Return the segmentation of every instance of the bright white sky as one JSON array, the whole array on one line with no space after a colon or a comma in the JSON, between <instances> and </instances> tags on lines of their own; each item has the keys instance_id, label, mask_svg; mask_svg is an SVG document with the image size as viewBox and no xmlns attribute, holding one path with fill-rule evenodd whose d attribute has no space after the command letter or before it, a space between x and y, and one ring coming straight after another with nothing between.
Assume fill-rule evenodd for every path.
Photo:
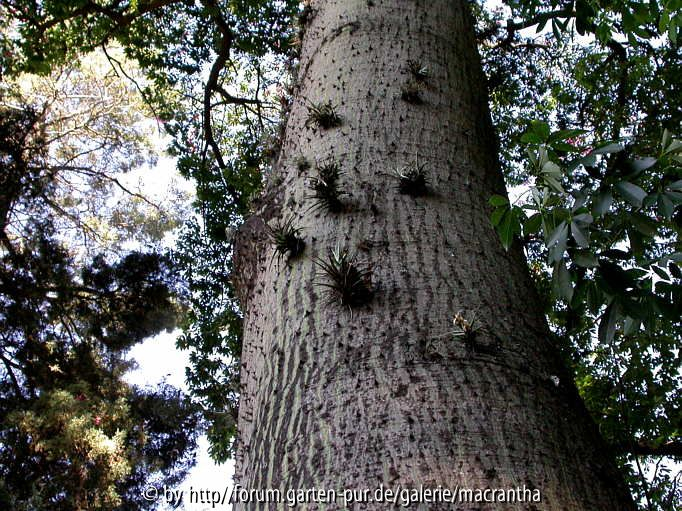
<instances>
[{"instance_id":1,"label":"bright white sky","mask_svg":"<svg viewBox=\"0 0 682 511\"><path fill-rule=\"evenodd\" d=\"M164 332L134 346L127 357L136 361L138 366L135 370L128 372L125 378L129 383L142 387L149 386L154 387L163 382L186 391L185 376L185 369L189 364L189 352L176 349L176 340L180 334L180 329L172 332ZM138 191L151 200L162 204L168 198L171 188L177 188L194 196L193 184L183 178L177 173L174 158L160 157L155 168L144 167L133 171L121 177L121 181L127 186ZM232 478L234 471L234 463L230 462L220 466L213 463L208 453L208 442L205 436L199 438L197 453L197 463L181 487L171 489L183 491L185 495L184 504L177 508L189 511L202 511L211 509L211 505L189 504L189 488L222 492L226 484L232 485ZM168 146L170 139L160 134L154 122L149 128L155 132L152 136L155 146L161 151ZM231 506L217 506L213 509L230 510ZM175 507L160 505L159 510L169 510ZM163 498L156 501L163 504Z\"/></svg>"},{"instance_id":2,"label":"bright white sky","mask_svg":"<svg viewBox=\"0 0 682 511\"><path fill-rule=\"evenodd\" d=\"M140 386L154 386L160 383L165 382L186 391L184 370L189 363L188 352L177 350L175 343L176 339L180 332L177 330L173 332L164 332L137 345L131 350L129 356L138 362L138 368L125 376L129 383ZM177 509L184 509L188 511L201 511L211 509L211 505L188 504L190 487L195 490L200 489L222 492L226 484L232 487L232 478L234 471L234 464L230 462L223 465L215 465L208 454L208 441L203 435L199 441L197 453L197 463L186 480L179 489L185 493L185 503ZM212 509L228 510L232 506L217 506ZM167 507L161 506L160 509L172 509L172 505Z\"/></svg>"}]
</instances>

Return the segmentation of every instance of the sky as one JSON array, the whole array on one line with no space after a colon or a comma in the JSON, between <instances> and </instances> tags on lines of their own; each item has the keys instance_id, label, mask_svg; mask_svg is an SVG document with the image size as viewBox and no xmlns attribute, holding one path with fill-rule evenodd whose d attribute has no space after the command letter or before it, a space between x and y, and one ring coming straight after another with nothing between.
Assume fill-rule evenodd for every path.
<instances>
[{"instance_id":1,"label":"sky","mask_svg":"<svg viewBox=\"0 0 682 511\"><path fill-rule=\"evenodd\" d=\"M128 358L136 361L137 369L128 372L124 378L130 383L142 387L149 386L154 387L163 382L188 392L185 382L185 367L189 366L189 351L181 351L176 346L176 340L181 332L177 329L171 332L163 332L134 346L128 354ZM234 467L233 461L217 466L211 459L208 453L209 443L204 435L199 438L197 452L197 463L183 484L178 488L172 488L175 494L165 493L171 502L179 490L184 496L183 503L178 507L165 504L163 496L158 499L160 510L179 509L189 511L220 510L230 510L232 506L226 505L213 507L209 504L190 503L190 490L223 491L226 485L232 486ZM189 202L194 195L193 184L179 176L175 166L175 160L161 155L155 167L143 167L132 171L121 178L122 182L152 200L162 204L167 201L170 190L175 188L187 193ZM159 132L159 128L153 123L150 127L154 144L161 153L171 140ZM166 243L171 247L174 239L167 239ZM163 495L163 488L157 488L159 495Z\"/></svg>"},{"instance_id":2,"label":"sky","mask_svg":"<svg viewBox=\"0 0 682 511\"><path fill-rule=\"evenodd\" d=\"M125 379L130 383L141 387L150 386L155 386L163 381L187 392L184 369L189 363L189 352L178 350L175 345L176 338L180 333L179 329L172 332L164 332L133 347L128 356L138 362L138 368L128 373ZM222 465L215 465L208 454L208 442L205 436L199 438L197 453L197 463L181 486L171 490L183 492L184 497L182 505L175 509L183 509L188 511L221 510L229 510L232 506L225 505L212 508L210 504L190 503L190 490L223 491L226 485L232 486L232 478L234 471L234 464L230 462ZM159 509L173 509L173 506L165 506L161 505ZM171 495L167 493L169 500L173 500ZM159 499L162 505L164 499Z\"/></svg>"}]
</instances>

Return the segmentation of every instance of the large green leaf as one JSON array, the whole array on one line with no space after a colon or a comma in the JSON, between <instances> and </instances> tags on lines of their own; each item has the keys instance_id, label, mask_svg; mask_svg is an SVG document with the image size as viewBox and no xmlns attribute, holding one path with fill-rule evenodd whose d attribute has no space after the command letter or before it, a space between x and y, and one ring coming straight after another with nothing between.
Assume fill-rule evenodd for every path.
<instances>
[{"instance_id":1,"label":"large green leaf","mask_svg":"<svg viewBox=\"0 0 682 511\"><path fill-rule=\"evenodd\" d=\"M647 195L647 193L638 186L626 181L622 181L615 184L615 188L624 199L636 207L642 207L642 202Z\"/></svg>"}]
</instances>

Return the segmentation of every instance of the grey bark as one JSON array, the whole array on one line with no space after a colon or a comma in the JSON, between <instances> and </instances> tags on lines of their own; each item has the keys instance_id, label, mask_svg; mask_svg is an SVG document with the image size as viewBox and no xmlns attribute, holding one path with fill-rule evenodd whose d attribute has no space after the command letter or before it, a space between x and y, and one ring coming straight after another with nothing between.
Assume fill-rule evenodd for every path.
<instances>
[{"instance_id":1,"label":"grey bark","mask_svg":"<svg viewBox=\"0 0 682 511\"><path fill-rule=\"evenodd\" d=\"M236 481L245 488L375 488L379 486L501 488L524 486L541 490L542 498L535 510L632 510L632 501L554 348L520 249L505 252L490 224L487 200L494 193L505 193L487 103L486 87L474 41L471 18L465 0L320 0L311 2L312 14L303 42L297 89L272 183L238 236L237 279L245 314ZM328 302L314 261L336 245L357 252L360 261L372 266L375 296L367 306L352 309ZM346 211L335 213L311 208L309 181L316 167L300 172L295 161L302 155L312 162L333 158L341 164ZM273 259L273 248L267 241L266 224L293 217L307 243L305 254L289 262ZM426 164L430 194L416 198L400 194L392 171L416 160ZM332 100L343 120L341 127L325 130L306 124L309 104ZM418 61L429 70L420 105L402 99L401 88L411 80L408 60ZM460 311L467 318L475 314L480 327L472 341L454 335L453 316ZM522 509L524 505L488 504L421 504L410 509ZM252 504L237 509L277 509L285 506ZM309 504L301 509L334 509L338 506ZM363 504L354 509L383 509L384 504Z\"/></svg>"}]
</instances>

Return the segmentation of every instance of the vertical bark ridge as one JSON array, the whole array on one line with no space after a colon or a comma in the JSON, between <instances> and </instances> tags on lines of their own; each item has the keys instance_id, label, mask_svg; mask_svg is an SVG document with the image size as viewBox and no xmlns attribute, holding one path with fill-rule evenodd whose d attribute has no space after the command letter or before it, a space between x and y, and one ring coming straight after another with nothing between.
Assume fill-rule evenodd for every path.
<instances>
[{"instance_id":1,"label":"vertical bark ridge","mask_svg":"<svg viewBox=\"0 0 682 511\"><path fill-rule=\"evenodd\" d=\"M281 183L272 194L276 208L264 201L258 215L262 222L293 215L307 240L306 252L296 260L267 263L272 250L253 241L236 256L250 276L242 292L245 317L237 479L246 488L375 488L382 484L483 488L524 486L541 488L543 499L537 510L629 509L631 502L609 463L594 428L558 360L520 251L504 252L489 222L487 200L494 193L504 193L486 101L485 87L465 1L445 0L366 0L317 0L302 48L299 92L294 100L277 170ZM360 263L372 265L376 292L370 304L352 310L329 302L318 282L324 279L313 261L337 246L357 252ZM332 157L343 167L341 182L347 210L338 214L311 208L309 181L317 169L300 172L294 162L301 155L316 163ZM430 195L414 198L400 194L392 171L416 160L427 162ZM422 105L408 104L401 96L401 88L411 79L406 62L416 59L430 70ZM307 125L309 104L330 101L343 117L342 127L326 130ZM468 316L475 313L481 325L473 343L453 334L452 317L458 310ZM254 219L241 233L241 239L257 239ZM413 509L458 509L459 505L430 505ZM333 509L337 506L309 504L301 509ZM275 509L273 503L236 508ZM610 481L598 480L603 471Z\"/></svg>"}]
</instances>

